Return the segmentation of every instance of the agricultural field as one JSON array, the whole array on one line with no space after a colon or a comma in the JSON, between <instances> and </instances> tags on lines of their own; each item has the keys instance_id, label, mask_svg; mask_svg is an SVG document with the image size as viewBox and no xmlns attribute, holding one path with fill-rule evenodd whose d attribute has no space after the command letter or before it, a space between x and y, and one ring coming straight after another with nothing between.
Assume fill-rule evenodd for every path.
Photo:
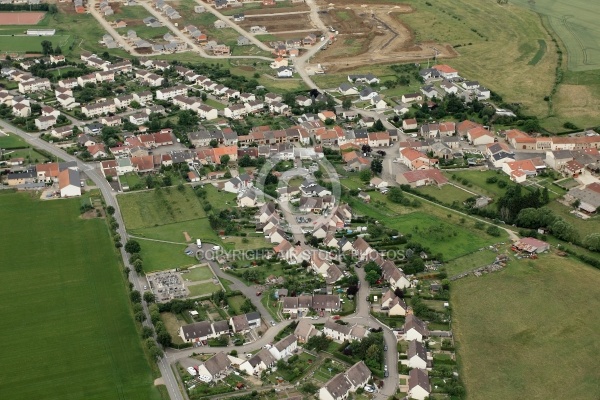
<instances>
[{"instance_id":1,"label":"agricultural field","mask_svg":"<svg viewBox=\"0 0 600 400\"><path fill-rule=\"evenodd\" d=\"M30 399L34 398L55 399L77 398L98 399L161 399L160 393L153 386L154 375L141 346L141 340L135 327L119 256L115 251L104 220L98 219L81 219L79 215L80 199L40 201L26 193L3 192L0 196L0 220L11 229L3 229L0 235L0 253L4 256L0 268L3 284L3 323L0 328L2 359L0 397L8 399Z\"/></svg>"},{"instance_id":2,"label":"agricultural field","mask_svg":"<svg viewBox=\"0 0 600 400\"><path fill-rule=\"evenodd\" d=\"M600 373L597 367L597 356L600 352L597 333L600 328L600 320L593 317L600 306L600 271L572 259L550 254L543 255L537 260L517 260L511 258L505 270L480 277L465 278L452 283L451 298L453 306L453 328L458 344L458 353L462 379L470 400L484 399L489 400L514 398L547 399L553 398L596 399L599 392Z\"/></svg>"},{"instance_id":3,"label":"agricultural field","mask_svg":"<svg viewBox=\"0 0 600 400\"><path fill-rule=\"evenodd\" d=\"M127 23L127 27L118 29L117 32L124 36L130 30L134 30L140 38L148 40L157 40L162 41L162 36L170 32L169 28L163 26L155 28L146 26L143 21L144 18L153 17L143 6L130 6L122 7L115 4L114 6L115 12L113 15L105 17L107 21L112 22L118 20L122 20Z\"/></svg>"}]
</instances>

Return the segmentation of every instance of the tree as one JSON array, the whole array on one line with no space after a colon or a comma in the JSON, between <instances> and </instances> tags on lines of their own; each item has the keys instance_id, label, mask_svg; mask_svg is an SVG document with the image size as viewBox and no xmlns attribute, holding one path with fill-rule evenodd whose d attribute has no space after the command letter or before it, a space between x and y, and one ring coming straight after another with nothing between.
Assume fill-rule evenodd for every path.
<instances>
[{"instance_id":1,"label":"tree","mask_svg":"<svg viewBox=\"0 0 600 400\"><path fill-rule=\"evenodd\" d=\"M230 156L226 154L220 157L221 166L222 165L226 165L228 164L230 160Z\"/></svg>"},{"instance_id":2,"label":"tree","mask_svg":"<svg viewBox=\"0 0 600 400\"><path fill-rule=\"evenodd\" d=\"M373 160L370 167L371 171L375 174L381 174L382 170L383 172L383 167L382 162L380 159L376 159L374 160Z\"/></svg>"},{"instance_id":3,"label":"tree","mask_svg":"<svg viewBox=\"0 0 600 400\"><path fill-rule=\"evenodd\" d=\"M146 316L144 312L143 311L139 311L135 313L135 319L139 322L141 323L145 321L146 320Z\"/></svg>"},{"instance_id":4,"label":"tree","mask_svg":"<svg viewBox=\"0 0 600 400\"><path fill-rule=\"evenodd\" d=\"M50 42L51 41L45 40L41 42L42 50L42 54L45 55L49 55L53 53L52 43Z\"/></svg>"},{"instance_id":5,"label":"tree","mask_svg":"<svg viewBox=\"0 0 600 400\"><path fill-rule=\"evenodd\" d=\"M115 212L115 208L112 206L107 206L106 209L106 213L111 216L114 215Z\"/></svg>"},{"instance_id":6,"label":"tree","mask_svg":"<svg viewBox=\"0 0 600 400\"><path fill-rule=\"evenodd\" d=\"M141 336L144 340L153 336L154 332L152 328L148 326L143 326L141 332Z\"/></svg>"},{"instance_id":7,"label":"tree","mask_svg":"<svg viewBox=\"0 0 600 400\"><path fill-rule=\"evenodd\" d=\"M125 248L126 252L130 254L138 253L141 251L141 247L139 243L136 240L130 239L126 242Z\"/></svg>"},{"instance_id":8,"label":"tree","mask_svg":"<svg viewBox=\"0 0 600 400\"><path fill-rule=\"evenodd\" d=\"M363 182L367 182L371 179L372 173L370 169L365 169L360 172L359 177Z\"/></svg>"},{"instance_id":9,"label":"tree","mask_svg":"<svg viewBox=\"0 0 600 400\"><path fill-rule=\"evenodd\" d=\"M155 301L155 296L152 292L148 291L146 292L144 292L143 298L145 302L150 303L154 303Z\"/></svg>"},{"instance_id":10,"label":"tree","mask_svg":"<svg viewBox=\"0 0 600 400\"><path fill-rule=\"evenodd\" d=\"M404 197L403 193L401 189L397 187L394 187L390 188L387 196L390 201L394 203L401 203Z\"/></svg>"},{"instance_id":11,"label":"tree","mask_svg":"<svg viewBox=\"0 0 600 400\"><path fill-rule=\"evenodd\" d=\"M378 119L373 126L372 130L373 129L375 131L384 131L385 129L385 128L381 120L379 119Z\"/></svg>"},{"instance_id":12,"label":"tree","mask_svg":"<svg viewBox=\"0 0 600 400\"><path fill-rule=\"evenodd\" d=\"M501 229L494 225L490 225L487 229L486 232L490 235L495 237L499 237L501 234Z\"/></svg>"},{"instance_id":13,"label":"tree","mask_svg":"<svg viewBox=\"0 0 600 400\"><path fill-rule=\"evenodd\" d=\"M342 108L345 110L349 110L352 106L352 100L349 98L345 98L342 102Z\"/></svg>"},{"instance_id":14,"label":"tree","mask_svg":"<svg viewBox=\"0 0 600 400\"><path fill-rule=\"evenodd\" d=\"M133 267L136 272L136 273L141 274L143 271L143 261L140 259L136 259L132 264Z\"/></svg>"},{"instance_id":15,"label":"tree","mask_svg":"<svg viewBox=\"0 0 600 400\"><path fill-rule=\"evenodd\" d=\"M600 233L591 233L584 238L583 242L583 246L590 250L591 251L600 252Z\"/></svg>"},{"instance_id":16,"label":"tree","mask_svg":"<svg viewBox=\"0 0 600 400\"><path fill-rule=\"evenodd\" d=\"M245 313L247 313L251 312L255 310L255 308L250 299L246 298L242 305L240 306L240 310Z\"/></svg>"},{"instance_id":17,"label":"tree","mask_svg":"<svg viewBox=\"0 0 600 400\"><path fill-rule=\"evenodd\" d=\"M132 302L133 303L140 303L141 301L141 295L139 291L135 290L133 290L130 294L130 299Z\"/></svg>"},{"instance_id":18,"label":"tree","mask_svg":"<svg viewBox=\"0 0 600 400\"><path fill-rule=\"evenodd\" d=\"M361 149L363 153L369 154L370 152L371 154L372 149L370 145L366 144L364 145L362 145Z\"/></svg>"},{"instance_id":19,"label":"tree","mask_svg":"<svg viewBox=\"0 0 600 400\"><path fill-rule=\"evenodd\" d=\"M314 350L318 352L326 350L329 346L332 340L323 335L317 335L309 338L305 345L305 349L306 348L309 350Z\"/></svg>"}]
</instances>

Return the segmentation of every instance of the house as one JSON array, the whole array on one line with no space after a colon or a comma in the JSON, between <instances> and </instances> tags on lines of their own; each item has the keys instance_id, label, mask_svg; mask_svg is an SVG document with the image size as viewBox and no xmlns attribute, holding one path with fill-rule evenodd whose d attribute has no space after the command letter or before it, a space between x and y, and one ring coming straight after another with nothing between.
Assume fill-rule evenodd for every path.
<instances>
[{"instance_id":1,"label":"house","mask_svg":"<svg viewBox=\"0 0 600 400\"><path fill-rule=\"evenodd\" d=\"M408 385L409 387L408 394L409 398L419 400L423 400L430 397L431 391L431 387L427 373L423 370L418 368L413 368L409 373Z\"/></svg>"},{"instance_id":2,"label":"house","mask_svg":"<svg viewBox=\"0 0 600 400\"><path fill-rule=\"evenodd\" d=\"M336 342L341 343L348 341L360 341L369 334L369 331L363 327L356 324L354 325L344 325L336 323L333 319L328 319L325 324L323 328L323 334L331 339Z\"/></svg>"},{"instance_id":3,"label":"house","mask_svg":"<svg viewBox=\"0 0 600 400\"><path fill-rule=\"evenodd\" d=\"M550 245L543 241L534 238L528 237L524 237L526 238L522 238L516 242L513 245L517 250L522 251L529 253L541 253L550 250Z\"/></svg>"},{"instance_id":4,"label":"house","mask_svg":"<svg viewBox=\"0 0 600 400\"><path fill-rule=\"evenodd\" d=\"M430 169L434 167L439 161L435 159L430 159L427 155L419 151L412 148L405 148L400 151L399 162L403 163L412 170L421 170Z\"/></svg>"},{"instance_id":5,"label":"house","mask_svg":"<svg viewBox=\"0 0 600 400\"><path fill-rule=\"evenodd\" d=\"M12 110L13 114L18 117L22 117L25 118L30 116L31 114L31 110L30 106L22 103L18 103L13 105Z\"/></svg>"},{"instance_id":6,"label":"house","mask_svg":"<svg viewBox=\"0 0 600 400\"><path fill-rule=\"evenodd\" d=\"M105 146L103 143L99 143L91 146L88 146L87 149L93 159L104 158L108 156Z\"/></svg>"},{"instance_id":7,"label":"house","mask_svg":"<svg viewBox=\"0 0 600 400\"><path fill-rule=\"evenodd\" d=\"M37 129L40 130L46 130L55 125L57 120L55 119L57 118L51 115L47 115L49 116L41 116L37 118L36 118L34 122Z\"/></svg>"},{"instance_id":8,"label":"house","mask_svg":"<svg viewBox=\"0 0 600 400\"><path fill-rule=\"evenodd\" d=\"M432 68L438 71L438 72L443 78L448 79L459 78L458 71L447 65L441 64L443 65L434 65Z\"/></svg>"},{"instance_id":9,"label":"house","mask_svg":"<svg viewBox=\"0 0 600 400\"><path fill-rule=\"evenodd\" d=\"M57 127L50 130L50 135L58 139L63 139L73 134L73 126L70 125L68 126Z\"/></svg>"},{"instance_id":10,"label":"house","mask_svg":"<svg viewBox=\"0 0 600 400\"><path fill-rule=\"evenodd\" d=\"M227 375L227 373L231 368L232 364L230 359L228 355L223 352L218 352L210 358L203 363L198 366L198 373L197 378L206 383L215 381Z\"/></svg>"},{"instance_id":11,"label":"house","mask_svg":"<svg viewBox=\"0 0 600 400\"><path fill-rule=\"evenodd\" d=\"M277 69L277 77L282 78L291 78L293 75L293 69L289 67L285 67L283 66L278 68Z\"/></svg>"},{"instance_id":12,"label":"house","mask_svg":"<svg viewBox=\"0 0 600 400\"><path fill-rule=\"evenodd\" d=\"M369 203L371 198L369 194L363 191L360 191L357 197L361 200L366 203Z\"/></svg>"},{"instance_id":13,"label":"house","mask_svg":"<svg viewBox=\"0 0 600 400\"><path fill-rule=\"evenodd\" d=\"M32 79L24 81L19 82L18 87L19 92L24 94L46 90L50 90L51 86L50 81L46 78L40 78L36 79Z\"/></svg>"},{"instance_id":14,"label":"house","mask_svg":"<svg viewBox=\"0 0 600 400\"><path fill-rule=\"evenodd\" d=\"M474 145L486 145L494 143L495 138L493 133L486 129L482 127L475 127L477 128L470 129L467 134L467 140Z\"/></svg>"},{"instance_id":15,"label":"house","mask_svg":"<svg viewBox=\"0 0 600 400\"><path fill-rule=\"evenodd\" d=\"M185 343L206 341L210 338L214 337L214 331L212 325L208 320L182 326L179 331L179 335Z\"/></svg>"},{"instance_id":16,"label":"house","mask_svg":"<svg viewBox=\"0 0 600 400\"><path fill-rule=\"evenodd\" d=\"M428 69L423 69L419 71L419 75L425 80L434 79L439 79L441 76L439 72L436 69L432 68L426 68Z\"/></svg>"},{"instance_id":17,"label":"house","mask_svg":"<svg viewBox=\"0 0 600 400\"><path fill-rule=\"evenodd\" d=\"M408 309L408 307L402 299L395 295L394 290L390 289L382 296L381 311L387 311L389 316L405 316Z\"/></svg>"},{"instance_id":18,"label":"house","mask_svg":"<svg viewBox=\"0 0 600 400\"><path fill-rule=\"evenodd\" d=\"M242 46L251 45L251 42L247 37L243 36L238 36L237 40L237 44L238 46Z\"/></svg>"},{"instance_id":19,"label":"house","mask_svg":"<svg viewBox=\"0 0 600 400\"><path fill-rule=\"evenodd\" d=\"M353 95L358 95L359 92L355 86L348 83L342 83L337 89L339 93L346 96Z\"/></svg>"},{"instance_id":20,"label":"house","mask_svg":"<svg viewBox=\"0 0 600 400\"><path fill-rule=\"evenodd\" d=\"M167 88L161 88L156 91L156 98L159 100L169 100L173 98L178 95L187 96L187 90L188 90L187 86L182 84Z\"/></svg>"},{"instance_id":21,"label":"house","mask_svg":"<svg viewBox=\"0 0 600 400\"><path fill-rule=\"evenodd\" d=\"M370 181L370 186L380 189L387 188L388 186L388 182L387 182L382 179L378 177L373 177Z\"/></svg>"},{"instance_id":22,"label":"house","mask_svg":"<svg viewBox=\"0 0 600 400\"><path fill-rule=\"evenodd\" d=\"M517 183L525 182L528 176L537 176L537 169L535 165L531 159L517 161L507 162L502 165L502 170L509 176L511 180Z\"/></svg>"},{"instance_id":23,"label":"house","mask_svg":"<svg viewBox=\"0 0 600 400\"><path fill-rule=\"evenodd\" d=\"M79 171L75 169L67 168L58 173L58 178L60 194L62 198L70 197L81 196L81 181Z\"/></svg>"},{"instance_id":24,"label":"house","mask_svg":"<svg viewBox=\"0 0 600 400\"><path fill-rule=\"evenodd\" d=\"M260 371L264 371L274 366L277 360L271 353L268 349L262 349L252 357L240 364L239 369L245 372L249 375L258 375Z\"/></svg>"},{"instance_id":25,"label":"house","mask_svg":"<svg viewBox=\"0 0 600 400\"><path fill-rule=\"evenodd\" d=\"M404 131L416 130L418 127L417 120L413 118L409 119L404 119L402 122L402 126Z\"/></svg>"},{"instance_id":26,"label":"house","mask_svg":"<svg viewBox=\"0 0 600 400\"><path fill-rule=\"evenodd\" d=\"M348 398L349 394L365 386L371 377L371 373L363 360L351 366L347 371L339 373L332 378L320 389L318 394L319 400L343 400Z\"/></svg>"},{"instance_id":27,"label":"house","mask_svg":"<svg viewBox=\"0 0 600 400\"><path fill-rule=\"evenodd\" d=\"M361 261L366 261L374 250L362 237L358 237L353 243L352 248L353 246L353 251Z\"/></svg>"},{"instance_id":28,"label":"house","mask_svg":"<svg viewBox=\"0 0 600 400\"><path fill-rule=\"evenodd\" d=\"M374 106L374 109L378 110L382 110L386 109L388 105L387 104L384 99L380 97L382 96L377 95L373 97L372 97L370 101L372 103L370 104Z\"/></svg>"},{"instance_id":29,"label":"house","mask_svg":"<svg viewBox=\"0 0 600 400\"><path fill-rule=\"evenodd\" d=\"M412 314L407 314L403 327L406 341L410 341L415 340L421 342L429 336L429 331L425 323L421 320Z\"/></svg>"},{"instance_id":30,"label":"house","mask_svg":"<svg viewBox=\"0 0 600 400\"><path fill-rule=\"evenodd\" d=\"M423 86L420 90L423 95L429 99L441 97L439 92L437 90L433 85L425 85L427 86Z\"/></svg>"},{"instance_id":31,"label":"house","mask_svg":"<svg viewBox=\"0 0 600 400\"><path fill-rule=\"evenodd\" d=\"M228 26L227 23L221 20L218 20L214 22L214 28L220 29L225 28Z\"/></svg>"},{"instance_id":32,"label":"house","mask_svg":"<svg viewBox=\"0 0 600 400\"><path fill-rule=\"evenodd\" d=\"M409 94L403 94L401 98L402 103L420 102L421 101L423 100L423 97L421 93L411 93Z\"/></svg>"},{"instance_id":33,"label":"house","mask_svg":"<svg viewBox=\"0 0 600 400\"><path fill-rule=\"evenodd\" d=\"M444 80L440 85L441 88L448 94L455 94L455 95L459 92L459 88L451 82L446 80Z\"/></svg>"},{"instance_id":34,"label":"house","mask_svg":"<svg viewBox=\"0 0 600 400\"><path fill-rule=\"evenodd\" d=\"M241 192L237 199L238 208L239 207L256 207L257 203L256 192L253 190L246 190L242 192Z\"/></svg>"},{"instance_id":35,"label":"house","mask_svg":"<svg viewBox=\"0 0 600 400\"><path fill-rule=\"evenodd\" d=\"M565 197L566 200L573 201L578 200L579 204L578 208L583 211L587 213L595 213L600 207L600 184L596 182L584 186L584 188L574 188L570 190Z\"/></svg>"},{"instance_id":36,"label":"house","mask_svg":"<svg viewBox=\"0 0 600 400\"><path fill-rule=\"evenodd\" d=\"M334 121L336 120L336 115L334 112L325 110L318 113L318 117L321 121L325 122L328 119L330 119Z\"/></svg>"},{"instance_id":37,"label":"house","mask_svg":"<svg viewBox=\"0 0 600 400\"><path fill-rule=\"evenodd\" d=\"M423 370L427 368L427 353L426 349L422 343L416 340L413 340L408 342L407 359L407 364L409 368L414 368L423 369Z\"/></svg>"},{"instance_id":38,"label":"house","mask_svg":"<svg viewBox=\"0 0 600 400\"><path fill-rule=\"evenodd\" d=\"M403 289L410 287L411 284L401 269L400 269L391 261L388 260L380 264L382 271L382 278L389 283L390 287L394 290L398 288Z\"/></svg>"},{"instance_id":39,"label":"house","mask_svg":"<svg viewBox=\"0 0 600 400\"><path fill-rule=\"evenodd\" d=\"M298 346L298 338L294 334L290 334L273 345L269 350L274 357L278 360L291 356Z\"/></svg>"},{"instance_id":40,"label":"house","mask_svg":"<svg viewBox=\"0 0 600 400\"><path fill-rule=\"evenodd\" d=\"M359 92L359 96L360 100L367 101L365 100L370 100L379 94L370 87L365 87Z\"/></svg>"},{"instance_id":41,"label":"house","mask_svg":"<svg viewBox=\"0 0 600 400\"><path fill-rule=\"evenodd\" d=\"M562 170L568 162L574 160L574 154L569 150L557 150L555 151L547 151L546 154L545 161L548 166L558 171Z\"/></svg>"},{"instance_id":42,"label":"house","mask_svg":"<svg viewBox=\"0 0 600 400\"><path fill-rule=\"evenodd\" d=\"M239 315L231 317L229 322L233 332L236 333L245 333L251 330L246 314L241 314L243 315Z\"/></svg>"},{"instance_id":43,"label":"house","mask_svg":"<svg viewBox=\"0 0 600 400\"><path fill-rule=\"evenodd\" d=\"M317 336L323 334L316 327L305 319L301 319L298 323L294 332L295 337L296 336L298 343L305 343L313 336ZM281 295L279 299L282 299Z\"/></svg>"},{"instance_id":44,"label":"house","mask_svg":"<svg viewBox=\"0 0 600 400\"><path fill-rule=\"evenodd\" d=\"M368 74L360 74L348 75L348 81L352 83L378 84L380 83L380 81L377 77L370 73Z\"/></svg>"},{"instance_id":45,"label":"house","mask_svg":"<svg viewBox=\"0 0 600 400\"><path fill-rule=\"evenodd\" d=\"M200 181L200 177L198 175L195 171L189 171L187 175L188 176L188 180L193 183L195 182L199 182Z\"/></svg>"}]
</instances>

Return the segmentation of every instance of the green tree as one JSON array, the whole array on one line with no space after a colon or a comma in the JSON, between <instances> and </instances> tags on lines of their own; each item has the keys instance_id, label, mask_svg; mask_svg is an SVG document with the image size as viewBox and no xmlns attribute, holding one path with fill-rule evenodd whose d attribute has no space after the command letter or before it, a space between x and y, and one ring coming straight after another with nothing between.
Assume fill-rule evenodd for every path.
<instances>
[{"instance_id":1,"label":"green tree","mask_svg":"<svg viewBox=\"0 0 600 400\"><path fill-rule=\"evenodd\" d=\"M126 243L125 248L126 252L130 254L138 253L142 250L141 249L140 243L133 239L129 239Z\"/></svg>"},{"instance_id":2,"label":"green tree","mask_svg":"<svg viewBox=\"0 0 600 400\"><path fill-rule=\"evenodd\" d=\"M143 261L140 259L136 259L132 264L133 267L136 272L136 273L141 274L143 271Z\"/></svg>"},{"instance_id":3,"label":"green tree","mask_svg":"<svg viewBox=\"0 0 600 400\"><path fill-rule=\"evenodd\" d=\"M226 154L220 157L221 166L222 165L226 165L228 164L230 160L230 156Z\"/></svg>"},{"instance_id":4,"label":"green tree","mask_svg":"<svg viewBox=\"0 0 600 400\"><path fill-rule=\"evenodd\" d=\"M496 237L498 237L501 235L501 231L500 228L494 225L489 225L486 231L489 235Z\"/></svg>"},{"instance_id":5,"label":"green tree","mask_svg":"<svg viewBox=\"0 0 600 400\"><path fill-rule=\"evenodd\" d=\"M143 297L144 301L145 301L148 303L154 303L155 301L155 296L152 292L148 291L146 291L145 293L144 291Z\"/></svg>"},{"instance_id":6,"label":"green tree","mask_svg":"<svg viewBox=\"0 0 600 400\"><path fill-rule=\"evenodd\" d=\"M369 169L363 169L359 174L359 179L360 177L361 181L366 182L370 181L372 174L371 170Z\"/></svg>"},{"instance_id":7,"label":"green tree","mask_svg":"<svg viewBox=\"0 0 600 400\"><path fill-rule=\"evenodd\" d=\"M141 295L139 291L135 290L133 290L130 294L130 299L132 302L133 303L140 303L141 301Z\"/></svg>"},{"instance_id":8,"label":"green tree","mask_svg":"<svg viewBox=\"0 0 600 400\"><path fill-rule=\"evenodd\" d=\"M141 336L144 340L153 336L154 332L152 328L148 326L143 326L141 332Z\"/></svg>"},{"instance_id":9,"label":"green tree","mask_svg":"<svg viewBox=\"0 0 600 400\"><path fill-rule=\"evenodd\" d=\"M53 53L52 43L51 42L47 40L43 40L41 43L42 49L42 54L44 55L48 55L53 54Z\"/></svg>"},{"instance_id":10,"label":"green tree","mask_svg":"<svg viewBox=\"0 0 600 400\"><path fill-rule=\"evenodd\" d=\"M135 319L139 322L141 323L145 321L146 320L146 316L144 312L142 311L137 311L139 312L135 313Z\"/></svg>"},{"instance_id":11,"label":"green tree","mask_svg":"<svg viewBox=\"0 0 600 400\"><path fill-rule=\"evenodd\" d=\"M585 247L591 251L600 252L600 233L591 233L584 238L583 243L584 247Z\"/></svg>"},{"instance_id":12,"label":"green tree","mask_svg":"<svg viewBox=\"0 0 600 400\"><path fill-rule=\"evenodd\" d=\"M111 216L114 215L115 211L115 208L112 206L107 206L106 209L107 214Z\"/></svg>"},{"instance_id":13,"label":"green tree","mask_svg":"<svg viewBox=\"0 0 600 400\"><path fill-rule=\"evenodd\" d=\"M371 162L370 170L375 174L381 174L382 170L383 172L383 167L382 162L380 159L376 159Z\"/></svg>"},{"instance_id":14,"label":"green tree","mask_svg":"<svg viewBox=\"0 0 600 400\"><path fill-rule=\"evenodd\" d=\"M397 187L393 187L391 188L390 188L387 196L388 198L391 202L400 204L402 201L404 197L403 191L399 188Z\"/></svg>"},{"instance_id":15,"label":"green tree","mask_svg":"<svg viewBox=\"0 0 600 400\"><path fill-rule=\"evenodd\" d=\"M345 98L342 102L342 108L345 110L349 110L352 106L352 100L349 98Z\"/></svg>"}]
</instances>

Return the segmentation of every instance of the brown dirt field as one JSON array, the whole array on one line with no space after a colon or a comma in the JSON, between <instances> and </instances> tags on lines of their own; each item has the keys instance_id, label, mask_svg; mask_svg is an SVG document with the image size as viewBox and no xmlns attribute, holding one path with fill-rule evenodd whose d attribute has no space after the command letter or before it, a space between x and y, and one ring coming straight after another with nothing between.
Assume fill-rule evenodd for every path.
<instances>
[{"instance_id":1,"label":"brown dirt field","mask_svg":"<svg viewBox=\"0 0 600 400\"><path fill-rule=\"evenodd\" d=\"M305 5L295 5L297 6L289 7L274 8L266 7L254 9L246 10L245 9L244 13L246 17L257 14L273 14L275 15L281 13L297 12L302 11L309 11L309 7Z\"/></svg>"},{"instance_id":2,"label":"brown dirt field","mask_svg":"<svg viewBox=\"0 0 600 400\"><path fill-rule=\"evenodd\" d=\"M45 12L0 12L0 25L34 25L40 22L45 16Z\"/></svg>"},{"instance_id":3,"label":"brown dirt field","mask_svg":"<svg viewBox=\"0 0 600 400\"><path fill-rule=\"evenodd\" d=\"M191 242L191 238L189 234L187 233L189 232L183 232L184 238L185 236L185 241L187 242Z\"/></svg>"},{"instance_id":4,"label":"brown dirt field","mask_svg":"<svg viewBox=\"0 0 600 400\"><path fill-rule=\"evenodd\" d=\"M276 18L270 17L266 17L246 18L246 20L238 24L245 29L249 29L249 27L257 25L266 27L269 33L275 33L279 31L286 31L312 29L315 28L308 18L308 14L295 14L291 15L280 15Z\"/></svg>"},{"instance_id":5,"label":"brown dirt field","mask_svg":"<svg viewBox=\"0 0 600 400\"><path fill-rule=\"evenodd\" d=\"M330 73L369 64L417 61L433 57L437 51L437 58L451 58L458 55L450 45L430 42L416 43L413 31L406 25L398 21L397 14L406 14L415 11L411 6L404 4L389 5L379 4L365 4L359 0L353 1L346 1L335 0L327 3L319 2L321 9L329 12L320 14L325 25L334 27L339 33L336 41L325 50L319 53L314 60L329 68Z\"/></svg>"}]
</instances>

